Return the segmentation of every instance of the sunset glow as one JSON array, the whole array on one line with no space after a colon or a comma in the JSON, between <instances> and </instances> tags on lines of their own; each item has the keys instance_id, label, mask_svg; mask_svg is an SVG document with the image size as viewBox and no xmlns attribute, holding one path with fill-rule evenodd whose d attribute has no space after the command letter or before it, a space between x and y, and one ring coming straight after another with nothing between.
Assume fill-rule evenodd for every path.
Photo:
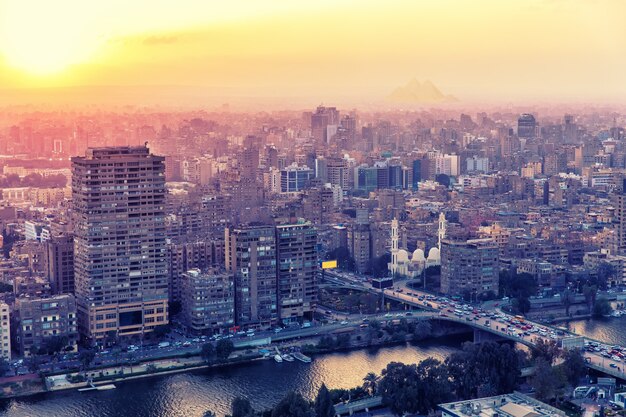
<instances>
[{"instance_id":1,"label":"sunset glow","mask_svg":"<svg viewBox=\"0 0 626 417\"><path fill-rule=\"evenodd\" d=\"M127 2L0 0L0 67L5 74L0 80L0 87L53 87L71 85L189 85L225 87L244 95L295 95L324 94L380 97L411 78L428 79L460 98L522 99L536 97L546 99L613 100L626 94L623 70L626 60L620 52L626 48L626 30L620 20L626 13L625 3L613 0L583 1L532 0L527 2L483 0L468 2L456 0L389 1L323 1L312 4L303 2L241 0L228 2L183 0L175 3L140 1Z\"/></svg>"}]
</instances>

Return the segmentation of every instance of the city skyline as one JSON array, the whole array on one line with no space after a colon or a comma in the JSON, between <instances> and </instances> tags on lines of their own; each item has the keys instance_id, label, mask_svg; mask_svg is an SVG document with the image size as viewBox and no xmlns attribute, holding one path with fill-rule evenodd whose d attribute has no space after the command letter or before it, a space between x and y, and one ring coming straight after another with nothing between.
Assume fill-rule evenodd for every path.
<instances>
[{"instance_id":1,"label":"city skyline","mask_svg":"<svg viewBox=\"0 0 626 417\"><path fill-rule=\"evenodd\" d=\"M610 0L593 2L541 0L522 2L482 0L470 3L456 0L408 2L399 0L385 3L352 1L303 3L238 1L225 4L184 0L174 8L165 4L109 2L105 5L67 0L58 4L5 0L0 3L1 28L0 33L0 90L32 90L31 102L44 95L51 102L63 100L46 94L52 89L100 86L103 97L109 88L139 87L148 92L167 86L179 100L195 90L209 97L270 97L359 100L382 103L394 89L412 79L428 80L463 102L571 102L623 104L626 85L622 71L626 60L620 52L626 45L626 32L619 20L626 12L626 4Z\"/></svg>"}]
</instances>

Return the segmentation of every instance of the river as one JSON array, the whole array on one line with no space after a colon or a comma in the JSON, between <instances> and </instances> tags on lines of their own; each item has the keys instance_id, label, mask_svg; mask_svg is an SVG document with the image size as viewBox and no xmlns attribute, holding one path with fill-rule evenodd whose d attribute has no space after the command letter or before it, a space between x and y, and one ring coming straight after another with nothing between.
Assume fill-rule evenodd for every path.
<instances>
[{"instance_id":1,"label":"river","mask_svg":"<svg viewBox=\"0 0 626 417\"><path fill-rule=\"evenodd\" d=\"M255 409L261 410L272 406L290 390L297 390L312 399L323 382L330 388L350 388L361 384L364 376L369 372L379 373L387 364L394 361L412 363L431 357L443 359L459 348L463 338L452 337L414 346L410 345L386 347L375 350L358 350L316 356L311 364L297 362L279 364L269 360L232 367L161 376L117 384L117 389L108 391L80 393L73 391L50 393L0 402L0 416L15 417L178 417L201 417L206 410L211 410L221 417L229 412L231 399L238 395L249 398Z\"/></svg>"},{"instance_id":2,"label":"river","mask_svg":"<svg viewBox=\"0 0 626 417\"><path fill-rule=\"evenodd\" d=\"M158 376L148 379L122 383L115 390L99 392L79 393L75 391L51 393L0 402L0 416L13 417L181 417L201 417L206 410L212 410L220 417L229 412L229 404L234 396L243 396L249 398L256 410L269 408L290 390L297 390L307 397L312 399L321 384L325 383L330 388L348 388L361 384L364 376L369 372L379 373L389 362L415 363L428 357L443 359L459 348L463 338L452 337L414 346L410 345L380 348L376 350L360 350L316 356L310 365L298 362L278 364L270 360L226 368L192 372L167 376ZM626 345L626 318L599 321L587 320L574 321L563 325L580 334L610 343Z\"/></svg>"}]
</instances>

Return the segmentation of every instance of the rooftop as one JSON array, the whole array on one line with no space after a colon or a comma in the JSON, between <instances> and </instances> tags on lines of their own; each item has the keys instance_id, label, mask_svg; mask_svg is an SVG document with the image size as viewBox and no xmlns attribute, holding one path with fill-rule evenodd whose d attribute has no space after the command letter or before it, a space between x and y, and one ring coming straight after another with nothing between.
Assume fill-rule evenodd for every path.
<instances>
[{"instance_id":1,"label":"rooftop","mask_svg":"<svg viewBox=\"0 0 626 417\"><path fill-rule=\"evenodd\" d=\"M443 412L443 416L464 417L540 417L544 416L557 417L567 417L564 412L521 393L515 392L514 393L451 403L440 404L439 407Z\"/></svg>"}]
</instances>

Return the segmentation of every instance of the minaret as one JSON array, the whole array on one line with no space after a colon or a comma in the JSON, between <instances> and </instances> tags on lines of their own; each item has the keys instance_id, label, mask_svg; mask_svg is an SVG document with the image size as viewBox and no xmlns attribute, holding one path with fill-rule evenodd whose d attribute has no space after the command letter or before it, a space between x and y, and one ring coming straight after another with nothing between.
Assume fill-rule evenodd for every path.
<instances>
[{"instance_id":1,"label":"minaret","mask_svg":"<svg viewBox=\"0 0 626 417\"><path fill-rule=\"evenodd\" d=\"M441 253L441 244L443 239L445 238L446 234L447 221L446 220L445 215L442 211L439 216L438 237L438 248Z\"/></svg>"},{"instance_id":2,"label":"minaret","mask_svg":"<svg viewBox=\"0 0 626 417\"><path fill-rule=\"evenodd\" d=\"M390 271L393 278L396 275L398 267L398 244L399 240L398 233L398 222L396 218L394 218L391 223L391 256Z\"/></svg>"}]
</instances>

